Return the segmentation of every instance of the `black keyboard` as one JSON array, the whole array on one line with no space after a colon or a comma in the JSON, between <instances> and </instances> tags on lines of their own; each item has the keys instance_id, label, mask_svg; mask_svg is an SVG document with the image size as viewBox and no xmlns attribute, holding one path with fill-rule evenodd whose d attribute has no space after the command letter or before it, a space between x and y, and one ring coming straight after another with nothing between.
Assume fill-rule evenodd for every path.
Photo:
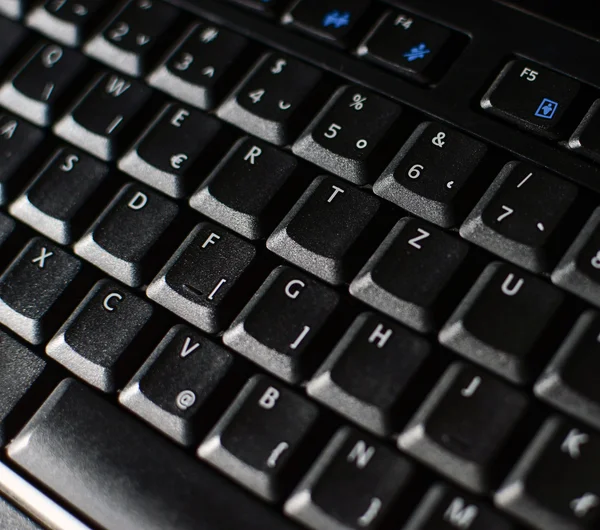
<instances>
[{"instance_id":1,"label":"black keyboard","mask_svg":"<svg viewBox=\"0 0 600 530\"><path fill-rule=\"evenodd\" d=\"M9 529L358 530L592 530L600 528L600 75L597 65L598 45L582 27L543 12L558 25L528 13L541 10L537 2L328 0L0 0L0 444L0 527Z\"/></svg>"}]
</instances>

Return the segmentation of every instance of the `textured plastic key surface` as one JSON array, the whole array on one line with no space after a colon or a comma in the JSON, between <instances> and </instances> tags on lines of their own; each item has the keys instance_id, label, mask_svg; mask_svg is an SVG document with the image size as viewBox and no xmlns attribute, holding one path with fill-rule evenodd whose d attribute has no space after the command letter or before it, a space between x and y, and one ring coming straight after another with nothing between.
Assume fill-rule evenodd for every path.
<instances>
[{"instance_id":1,"label":"textured plastic key surface","mask_svg":"<svg viewBox=\"0 0 600 530\"><path fill-rule=\"evenodd\" d=\"M600 208L597 208L561 260L552 274L552 280L555 284L597 306L600 306L600 232L598 228L600 224Z\"/></svg>"},{"instance_id":2,"label":"textured plastic key surface","mask_svg":"<svg viewBox=\"0 0 600 530\"><path fill-rule=\"evenodd\" d=\"M75 236L80 234L86 221L90 221L89 212L94 210L94 206L90 207L88 202L109 174L109 167L75 148L65 147L56 151L51 159L35 178L24 192L10 205L10 213L17 218L58 243L70 244Z\"/></svg>"},{"instance_id":3,"label":"textured plastic key surface","mask_svg":"<svg viewBox=\"0 0 600 530\"><path fill-rule=\"evenodd\" d=\"M195 228L169 261L158 274L147 289L147 296L194 325L210 333L215 333L226 327L238 308L242 306L247 292L251 292L252 283L246 281L245 275L256 256L256 250L251 244L226 230L209 223L202 223Z\"/></svg>"},{"instance_id":4,"label":"textured plastic key surface","mask_svg":"<svg viewBox=\"0 0 600 530\"><path fill-rule=\"evenodd\" d=\"M485 493L495 486L497 481L504 475L506 462L501 460L502 454L512 442L511 438L517 434L523 423L528 405L528 397L481 370L458 364L454 364L449 368L433 391L403 431L398 440L399 447L470 490L480 493Z\"/></svg>"},{"instance_id":5,"label":"textured plastic key surface","mask_svg":"<svg viewBox=\"0 0 600 530\"><path fill-rule=\"evenodd\" d=\"M38 43L26 58L11 78L5 81L0 90L0 103L5 107L34 123L41 126L48 126L54 121L61 110L65 95L71 90L74 82L82 71L86 63L85 57L78 52L52 43Z\"/></svg>"},{"instance_id":6,"label":"textured plastic key surface","mask_svg":"<svg viewBox=\"0 0 600 530\"><path fill-rule=\"evenodd\" d=\"M568 413L582 421L600 429L600 388L597 383L597 374L600 367L600 318L598 314L592 311L588 311L581 316L557 352L536 383L534 390L537 396L555 407Z\"/></svg>"},{"instance_id":7,"label":"textured plastic key surface","mask_svg":"<svg viewBox=\"0 0 600 530\"><path fill-rule=\"evenodd\" d=\"M510 261L535 272L548 272L553 267L565 245L566 235L571 227L569 221L569 214L575 204L579 189L572 183L550 173L523 163L511 162L506 165L460 228L460 232L463 237Z\"/></svg>"},{"instance_id":8,"label":"textured plastic key surface","mask_svg":"<svg viewBox=\"0 0 600 530\"><path fill-rule=\"evenodd\" d=\"M369 254L368 249L377 242L375 237L365 237L380 208L380 201L365 191L334 177L319 177L312 183L293 208L276 229L267 241L267 248L289 261L301 267L328 282L335 285L349 281Z\"/></svg>"},{"instance_id":9,"label":"textured plastic key surface","mask_svg":"<svg viewBox=\"0 0 600 530\"><path fill-rule=\"evenodd\" d=\"M22 186L21 180L15 178L18 171L26 169L26 166L31 165L32 153L38 148L44 137L44 133L23 119L0 111L0 205L5 203L11 198L11 191L14 186Z\"/></svg>"},{"instance_id":10,"label":"textured plastic key surface","mask_svg":"<svg viewBox=\"0 0 600 530\"><path fill-rule=\"evenodd\" d=\"M323 75L315 68L288 56L272 52L265 54L261 58L235 91L218 109L217 114L220 118L231 123L252 134L277 145L285 145L294 141L302 126L306 124L311 116L306 114L315 104L314 92Z\"/></svg>"},{"instance_id":11,"label":"textured plastic key surface","mask_svg":"<svg viewBox=\"0 0 600 530\"><path fill-rule=\"evenodd\" d=\"M486 268L440 332L439 339L442 344L514 382L527 384L537 375L550 354L548 342L552 336L552 329L558 317L560 307L565 299L564 293L540 279L509 264L493 263Z\"/></svg>"},{"instance_id":12,"label":"textured plastic key surface","mask_svg":"<svg viewBox=\"0 0 600 530\"><path fill-rule=\"evenodd\" d=\"M382 148L390 145L389 138L394 136L392 128L401 113L401 107L395 103L356 86L341 87L293 146L293 153L314 163L323 169L359 185L369 183L377 176L387 160Z\"/></svg>"},{"instance_id":13,"label":"textured plastic key surface","mask_svg":"<svg viewBox=\"0 0 600 530\"><path fill-rule=\"evenodd\" d=\"M175 103L165 105L161 111L134 146L119 162L119 168L126 173L174 198L185 197L201 180L214 157L213 152L222 150L216 141L223 126L219 121L196 110Z\"/></svg>"},{"instance_id":14,"label":"textured plastic key surface","mask_svg":"<svg viewBox=\"0 0 600 530\"><path fill-rule=\"evenodd\" d=\"M344 46L348 44L353 30L370 5L370 0L348 0L341 4L333 0L295 0L291 7L284 13L282 20L284 24L288 24L303 31L337 45Z\"/></svg>"},{"instance_id":15,"label":"textured plastic key surface","mask_svg":"<svg viewBox=\"0 0 600 530\"><path fill-rule=\"evenodd\" d=\"M46 366L46 361L42 359L32 351L4 332L0 330L0 386L2 390L2 399L0 407L0 443L5 444L7 435L5 428L6 421L14 411L17 406L28 398L27 394L41 378ZM0 515L0 525L3 520Z\"/></svg>"},{"instance_id":16,"label":"textured plastic key surface","mask_svg":"<svg viewBox=\"0 0 600 530\"><path fill-rule=\"evenodd\" d=\"M90 229L76 244L74 248L77 254L120 281L132 287L140 287L148 278L148 263L159 242L174 221L179 210L177 205L163 196L140 185L130 184L122 189Z\"/></svg>"},{"instance_id":17,"label":"textured plastic key surface","mask_svg":"<svg viewBox=\"0 0 600 530\"><path fill-rule=\"evenodd\" d=\"M85 44L84 50L90 56L112 67L132 76L139 76L146 72L149 66L161 50L161 46L168 34L169 30L175 22L179 13L177 9L159 0L128 0L107 25L94 37Z\"/></svg>"},{"instance_id":18,"label":"textured plastic key surface","mask_svg":"<svg viewBox=\"0 0 600 530\"><path fill-rule=\"evenodd\" d=\"M308 394L373 433L384 436L389 435L397 425L409 396L411 386L420 380L421 372L430 355L431 347L427 340L399 325L380 318L372 314L363 314L357 318L332 352L307 385Z\"/></svg>"},{"instance_id":19,"label":"textured plastic key surface","mask_svg":"<svg viewBox=\"0 0 600 530\"><path fill-rule=\"evenodd\" d=\"M318 350L314 343L320 332L325 333L328 328L328 322L339 302L339 296L330 288L291 268L282 266L273 271L262 286L224 334L223 341L229 346L271 372L290 382L298 382L306 375L306 371L313 363L315 354Z\"/></svg>"},{"instance_id":20,"label":"textured plastic key surface","mask_svg":"<svg viewBox=\"0 0 600 530\"><path fill-rule=\"evenodd\" d=\"M69 380L63 382L10 446L10 459L44 484L60 498L75 507L98 525L110 530L163 530L167 528L175 530L222 530L240 528L255 530L270 528L297 530L296 526L232 484L224 477L186 455L161 436L79 383ZM94 439L94 450L90 451L89 442Z\"/></svg>"},{"instance_id":21,"label":"textured plastic key surface","mask_svg":"<svg viewBox=\"0 0 600 530\"><path fill-rule=\"evenodd\" d=\"M502 516L482 500L471 495L466 495L456 489L438 484L430 489L403 530L455 530L464 528L470 530L516 530L514 524Z\"/></svg>"},{"instance_id":22,"label":"textured plastic key surface","mask_svg":"<svg viewBox=\"0 0 600 530\"><path fill-rule=\"evenodd\" d=\"M61 299L67 289L81 271L81 262L57 246L42 238L33 238L0 277L0 322L32 344L42 344L59 324L67 306Z\"/></svg>"},{"instance_id":23,"label":"textured plastic key surface","mask_svg":"<svg viewBox=\"0 0 600 530\"><path fill-rule=\"evenodd\" d=\"M452 34L450 29L404 11L386 11L376 25L360 44L357 50L358 55L401 74L420 82L425 83L433 80L439 72L440 68L447 68L448 64L441 64L441 59L445 57L444 51Z\"/></svg>"},{"instance_id":24,"label":"textured plastic key surface","mask_svg":"<svg viewBox=\"0 0 600 530\"><path fill-rule=\"evenodd\" d=\"M99 281L48 344L46 348L46 353L89 384L105 392L114 392L122 379L122 370L131 357L139 359L142 351L136 350L132 345L137 336L148 323L153 312L153 308L149 302L124 289L120 285L108 280Z\"/></svg>"},{"instance_id":25,"label":"textured plastic key surface","mask_svg":"<svg viewBox=\"0 0 600 530\"><path fill-rule=\"evenodd\" d=\"M423 332L431 331L439 328L442 319L447 315L449 302L456 298L452 292L456 281L456 276L464 266L469 249L466 243L421 220L405 218L400 220L350 285L350 293L362 301L413 328Z\"/></svg>"},{"instance_id":26,"label":"textured plastic key surface","mask_svg":"<svg viewBox=\"0 0 600 530\"><path fill-rule=\"evenodd\" d=\"M287 212L297 193L298 184L293 177L298 167L298 162L296 158L261 141L251 138L244 138L237 142L219 165L215 168L190 200L190 206L212 219L217 221L247 238L256 239L267 237L275 226Z\"/></svg>"},{"instance_id":27,"label":"textured plastic key surface","mask_svg":"<svg viewBox=\"0 0 600 530\"><path fill-rule=\"evenodd\" d=\"M475 174L487 151L487 147L482 143L445 125L429 122L420 125L407 141L374 185L373 191L381 197L425 219L444 227L452 227L461 221L466 213L465 208L471 205L472 195L469 191L469 182L475 179Z\"/></svg>"},{"instance_id":28,"label":"textured plastic key surface","mask_svg":"<svg viewBox=\"0 0 600 530\"><path fill-rule=\"evenodd\" d=\"M199 108L209 110L216 106L231 87L239 72L239 63L240 57L248 45L248 41L243 37L226 29L206 23L194 24L169 53L167 60L148 76L149 84L184 102ZM258 0L261 5L269 3Z\"/></svg>"},{"instance_id":29,"label":"textured plastic key surface","mask_svg":"<svg viewBox=\"0 0 600 530\"><path fill-rule=\"evenodd\" d=\"M555 138L560 134L560 123L574 101L580 89L580 83L574 79L551 70L532 61L524 59L517 59L507 64L481 100L481 107L485 110L520 127L544 136Z\"/></svg>"},{"instance_id":30,"label":"textured plastic key surface","mask_svg":"<svg viewBox=\"0 0 600 530\"><path fill-rule=\"evenodd\" d=\"M290 490L291 468L295 466L294 475L301 469L296 464L301 457L303 446L308 444L309 436L316 423L319 412L316 405L294 393L275 380L264 376L255 376L247 384L225 414L215 426L198 449L198 455L262 497L270 501L278 501Z\"/></svg>"},{"instance_id":31,"label":"textured plastic key surface","mask_svg":"<svg viewBox=\"0 0 600 530\"><path fill-rule=\"evenodd\" d=\"M15 22L2 18L0 20L0 69L2 66L3 62L11 56L11 55L23 41L27 35L27 30Z\"/></svg>"},{"instance_id":32,"label":"textured plastic key surface","mask_svg":"<svg viewBox=\"0 0 600 530\"><path fill-rule=\"evenodd\" d=\"M537 529L563 529L596 528L600 520L600 469L598 462L600 451L600 435L554 417L547 420L495 496L495 503L502 509L516 516Z\"/></svg>"},{"instance_id":33,"label":"textured plastic key surface","mask_svg":"<svg viewBox=\"0 0 600 530\"><path fill-rule=\"evenodd\" d=\"M129 129L136 116L147 102L152 92L150 88L138 81L107 72L97 76L77 102L70 109L54 126L54 133L103 160L108 161L115 160L119 156L124 143L128 138Z\"/></svg>"},{"instance_id":34,"label":"textured plastic key surface","mask_svg":"<svg viewBox=\"0 0 600 530\"><path fill-rule=\"evenodd\" d=\"M43 529L31 519L7 501L4 497L0 497L0 526L4 528L10 528L22 530L41 530Z\"/></svg>"},{"instance_id":35,"label":"textured plastic key surface","mask_svg":"<svg viewBox=\"0 0 600 530\"><path fill-rule=\"evenodd\" d=\"M89 34L90 29L98 22L98 18L108 4L107 0L45 0L31 10L26 17L26 25L67 46L79 46Z\"/></svg>"},{"instance_id":36,"label":"textured plastic key surface","mask_svg":"<svg viewBox=\"0 0 600 530\"><path fill-rule=\"evenodd\" d=\"M128 408L178 443L189 446L196 442L199 428L205 427L211 416L207 408L220 398L227 383L235 357L222 346L212 342L192 329L179 325L171 329L119 396L119 401Z\"/></svg>"},{"instance_id":37,"label":"textured plastic key surface","mask_svg":"<svg viewBox=\"0 0 600 530\"><path fill-rule=\"evenodd\" d=\"M286 503L285 510L290 516L312 528L353 529L366 528L370 530L378 528L401 501L402 494L406 492L415 474L415 468L407 460L370 437L349 428L343 428L338 431Z\"/></svg>"}]
</instances>

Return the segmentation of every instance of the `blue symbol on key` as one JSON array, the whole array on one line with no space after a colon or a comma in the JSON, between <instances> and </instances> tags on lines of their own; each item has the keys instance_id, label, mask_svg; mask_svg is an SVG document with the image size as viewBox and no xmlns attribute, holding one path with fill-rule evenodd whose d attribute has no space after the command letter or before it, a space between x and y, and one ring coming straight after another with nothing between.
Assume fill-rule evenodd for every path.
<instances>
[{"instance_id":1,"label":"blue symbol on key","mask_svg":"<svg viewBox=\"0 0 600 530\"><path fill-rule=\"evenodd\" d=\"M324 16L322 24L325 28L332 26L336 29L347 26L350 24L351 13L347 11L341 12L337 10L334 10L329 12Z\"/></svg>"},{"instance_id":2,"label":"blue symbol on key","mask_svg":"<svg viewBox=\"0 0 600 530\"><path fill-rule=\"evenodd\" d=\"M555 101L551 100L547 98L544 98L538 107L534 115L541 118L546 119L552 119L557 111L559 104Z\"/></svg>"},{"instance_id":3,"label":"blue symbol on key","mask_svg":"<svg viewBox=\"0 0 600 530\"><path fill-rule=\"evenodd\" d=\"M406 52L404 55L410 64L418 59L424 59L427 54L432 52L423 41L422 43L417 46L415 46Z\"/></svg>"}]
</instances>

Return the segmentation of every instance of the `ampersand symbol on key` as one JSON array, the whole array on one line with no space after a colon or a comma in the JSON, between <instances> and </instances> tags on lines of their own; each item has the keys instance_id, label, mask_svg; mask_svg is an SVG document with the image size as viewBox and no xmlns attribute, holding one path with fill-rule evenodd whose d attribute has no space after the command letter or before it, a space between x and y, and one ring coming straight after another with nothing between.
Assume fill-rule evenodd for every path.
<instances>
[{"instance_id":1,"label":"ampersand symbol on key","mask_svg":"<svg viewBox=\"0 0 600 530\"><path fill-rule=\"evenodd\" d=\"M446 137L446 133L440 132L432 139L432 144L442 149L445 144L444 138Z\"/></svg>"},{"instance_id":2,"label":"ampersand symbol on key","mask_svg":"<svg viewBox=\"0 0 600 530\"><path fill-rule=\"evenodd\" d=\"M600 269L600 251L598 251L595 256L591 259L591 264L594 268L599 269Z\"/></svg>"}]
</instances>

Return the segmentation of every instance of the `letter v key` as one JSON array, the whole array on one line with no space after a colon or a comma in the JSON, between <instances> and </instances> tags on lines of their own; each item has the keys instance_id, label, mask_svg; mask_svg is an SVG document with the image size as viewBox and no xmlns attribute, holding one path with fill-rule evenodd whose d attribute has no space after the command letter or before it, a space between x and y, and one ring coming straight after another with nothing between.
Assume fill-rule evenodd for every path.
<instances>
[{"instance_id":1,"label":"letter v key","mask_svg":"<svg viewBox=\"0 0 600 530\"><path fill-rule=\"evenodd\" d=\"M191 343L191 339L190 337L186 337L186 339L182 349L180 353L180 357L183 358L187 357L190 354L198 348L200 344L199 343L195 343L190 347Z\"/></svg>"}]
</instances>

